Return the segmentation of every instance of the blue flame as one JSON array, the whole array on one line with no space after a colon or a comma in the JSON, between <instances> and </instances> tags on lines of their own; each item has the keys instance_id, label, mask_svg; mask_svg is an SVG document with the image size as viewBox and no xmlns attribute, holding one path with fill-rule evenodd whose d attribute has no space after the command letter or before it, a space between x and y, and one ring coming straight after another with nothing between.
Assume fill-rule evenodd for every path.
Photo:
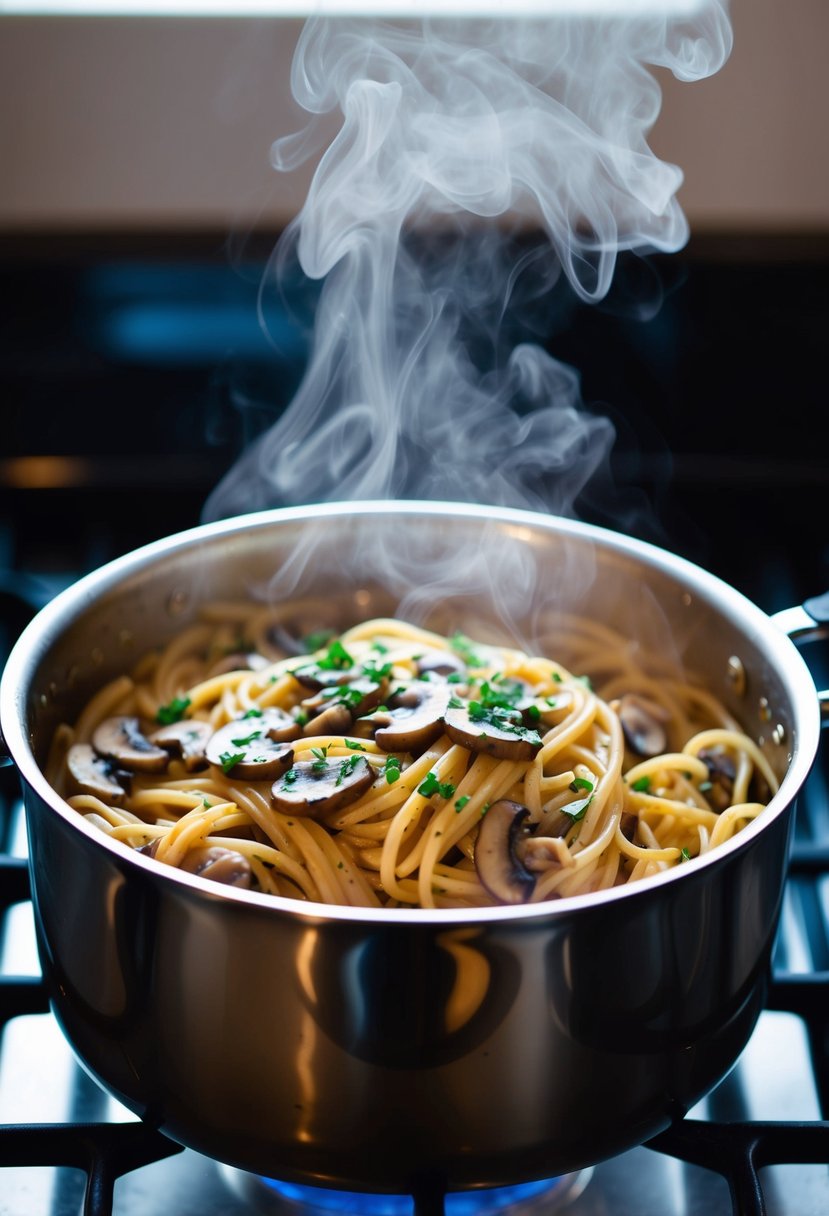
<instances>
[{"instance_id":1,"label":"blue flame","mask_svg":"<svg viewBox=\"0 0 829 1216\"><path fill-rule=\"evenodd\" d=\"M342 1191L294 1184L263 1178L265 1183L290 1204L312 1213L336 1213L340 1216L413 1216L413 1199L409 1196ZM549 1179L518 1185L471 1191L448 1193L445 1198L445 1216L490 1216L510 1210L519 1203L526 1202L543 1193L553 1190L560 1180Z\"/></svg>"}]
</instances>

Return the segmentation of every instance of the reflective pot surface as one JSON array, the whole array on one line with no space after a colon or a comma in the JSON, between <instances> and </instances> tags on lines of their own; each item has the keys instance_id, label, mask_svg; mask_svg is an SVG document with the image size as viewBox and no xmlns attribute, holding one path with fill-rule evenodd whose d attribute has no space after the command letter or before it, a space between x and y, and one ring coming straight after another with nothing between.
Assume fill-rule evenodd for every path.
<instances>
[{"instance_id":1,"label":"reflective pot surface","mask_svg":"<svg viewBox=\"0 0 829 1216\"><path fill-rule=\"evenodd\" d=\"M38 942L55 1014L84 1066L128 1107L177 1141L232 1165L286 1179L384 1191L410 1191L428 1174L449 1188L502 1184L568 1172L623 1151L663 1129L720 1080L743 1049L761 1008L783 887L794 804L818 747L819 711L813 682L793 643L760 610L722 582L660 550L592 527L527 513L447 504L363 503L265 513L203 527L137 551L78 583L41 612L14 648L0 691L4 739L24 781ZM92 690L181 629L204 602L249 594L266 597L336 599L344 623L395 610L439 630L544 649L567 661L555 627L562 611L584 613L685 662L744 724L784 780L762 816L714 853L628 887L539 905L466 911L332 908L232 890L156 863L102 836L53 794L40 771L56 724L73 718Z\"/></svg>"}]
</instances>

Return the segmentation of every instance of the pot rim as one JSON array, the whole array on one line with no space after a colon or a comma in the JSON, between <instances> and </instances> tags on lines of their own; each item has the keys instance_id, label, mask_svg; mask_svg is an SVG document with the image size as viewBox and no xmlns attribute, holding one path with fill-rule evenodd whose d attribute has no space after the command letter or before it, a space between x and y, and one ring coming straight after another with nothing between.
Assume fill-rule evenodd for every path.
<instances>
[{"instance_id":1,"label":"pot rim","mask_svg":"<svg viewBox=\"0 0 829 1216\"><path fill-rule=\"evenodd\" d=\"M0 679L0 728L7 752L24 783L64 821L118 861L132 864L161 886L186 887L219 903L246 904L304 920L454 927L505 921L533 921L647 896L649 892L682 880L747 849L792 803L811 769L817 750L820 731L819 701L811 673L791 639L751 600L717 576L670 551L601 526L524 509L455 502L408 500L366 500L358 502L333 502L259 511L195 526L137 548L92 571L64 589L36 614L15 643ZM275 524L376 513L489 520L536 532L545 530L587 539L675 576L724 615L740 618L742 630L760 636L770 658L787 685L795 712L797 729L790 762L780 786L763 813L714 850L682 865L619 887L537 903L464 909L368 908L323 904L228 887L158 863L99 831L74 812L51 788L35 759L25 719L28 684L50 639L92 601L126 577L181 549L239 531L259 530Z\"/></svg>"}]
</instances>

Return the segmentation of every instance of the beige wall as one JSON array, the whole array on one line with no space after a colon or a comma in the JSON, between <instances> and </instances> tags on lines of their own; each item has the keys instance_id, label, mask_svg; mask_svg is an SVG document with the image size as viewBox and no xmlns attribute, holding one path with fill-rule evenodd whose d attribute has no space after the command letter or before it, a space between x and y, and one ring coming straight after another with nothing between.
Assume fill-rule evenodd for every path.
<instances>
[{"instance_id":1,"label":"beige wall","mask_svg":"<svg viewBox=\"0 0 829 1216\"><path fill-rule=\"evenodd\" d=\"M300 25L296 21L44 19L0 18L0 229L178 226L209 228L252 225L279 226L296 213L304 197L310 169L284 177L269 169L269 143L299 125L289 88L290 61ZM666 80L663 111L651 139L658 154L682 167L687 178L679 196L694 229L829 229L829 175L826 52L829 41L829 0L731 0L736 49L717 77L690 85Z\"/></svg>"}]
</instances>

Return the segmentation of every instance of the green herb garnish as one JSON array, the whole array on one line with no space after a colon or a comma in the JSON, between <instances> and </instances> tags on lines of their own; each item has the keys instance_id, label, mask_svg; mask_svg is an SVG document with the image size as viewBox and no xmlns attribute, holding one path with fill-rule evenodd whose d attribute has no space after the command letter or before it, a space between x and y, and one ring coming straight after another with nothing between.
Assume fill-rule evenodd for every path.
<instances>
[{"instance_id":1,"label":"green herb garnish","mask_svg":"<svg viewBox=\"0 0 829 1216\"><path fill-rule=\"evenodd\" d=\"M342 760L340 764L336 784L338 786L353 772L355 768L361 761L360 755L352 755Z\"/></svg>"},{"instance_id":2,"label":"green herb garnish","mask_svg":"<svg viewBox=\"0 0 829 1216\"><path fill-rule=\"evenodd\" d=\"M472 668L480 668L484 666L483 661L474 649L474 645L469 638L457 631L450 640L451 649L463 660L466 665Z\"/></svg>"},{"instance_id":3,"label":"green herb garnish","mask_svg":"<svg viewBox=\"0 0 829 1216\"><path fill-rule=\"evenodd\" d=\"M454 804L456 813L460 813L470 800L470 796L465 795L456 799Z\"/></svg>"},{"instance_id":4,"label":"green herb garnish","mask_svg":"<svg viewBox=\"0 0 829 1216\"><path fill-rule=\"evenodd\" d=\"M436 793L446 799L451 798L455 791L455 785L451 783L441 783L435 773L430 771L424 780L418 788L417 792L425 797L429 797Z\"/></svg>"},{"instance_id":5,"label":"green herb garnish","mask_svg":"<svg viewBox=\"0 0 829 1216\"><path fill-rule=\"evenodd\" d=\"M346 738L345 737L344 742L349 749L363 752L367 751L366 747L361 742Z\"/></svg>"},{"instance_id":6,"label":"green herb garnish","mask_svg":"<svg viewBox=\"0 0 829 1216\"><path fill-rule=\"evenodd\" d=\"M244 752L235 753L227 752L222 752L219 757L220 764L223 772L226 776L244 757Z\"/></svg>"},{"instance_id":7,"label":"green herb garnish","mask_svg":"<svg viewBox=\"0 0 829 1216\"><path fill-rule=\"evenodd\" d=\"M571 783L569 788L575 792L581 789L583 790L592 791L595 787L593 782L581 777L575 777Z\"/></svg>"},{"instance_id":8,"label":"green herb garnish","mask_svg":"<svg viewBox=\"0 0 829 1216\"><path fill-rule=\"evenodd\" d=\"M592 793L585 798L574 801L561 807L561 811L569 817L574 822L582 820L588 808L594 797Z\"/></svg>"},{"instance_id":9,"label":"green herb garnish","mask_svg":"<svg viewBox=\"0 0 829 1216\"><path fill-rule=\"evenodd\" d=\"M393 755L388 755L386 759L383 771L387 783L390 784L397 780L400 774L400 762L399 758Z\"/></svg>"},{"instance_id":10,"label":"green herb garnish","mask_svg":"<svg viewBox=\"0 0 829 1216\"><path fill-rule=\"evenodd\" d=\"M632 783L631 789L637 792L645 792L649 790L651 782L651 778L648 776L642 776Z\"/></svg>"},{"instance_id":11,"label":"green herb garnish","mask_svg":"<svg viewBox=\"0 0 829 1216\"><path fill-rule=\"evenodd\" d=\"M162 725L168 725L180 721L184 716L191 703L190 698L186 697L181 698L175 697L168 703L158 708L156 715L156 721Z\"/></svg>"}]
</instances>

